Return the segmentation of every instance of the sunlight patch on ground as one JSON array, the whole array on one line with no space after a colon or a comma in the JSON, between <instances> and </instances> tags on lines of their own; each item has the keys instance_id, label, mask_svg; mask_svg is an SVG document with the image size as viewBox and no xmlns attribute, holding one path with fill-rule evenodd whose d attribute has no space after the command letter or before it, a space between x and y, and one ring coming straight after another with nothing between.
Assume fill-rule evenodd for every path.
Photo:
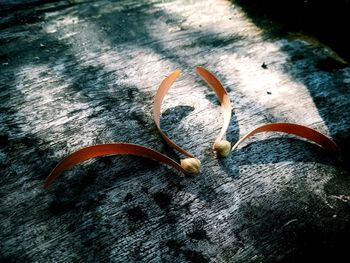
<instances>
[{"instance_id":1,"label":"sunlight patch on ground","mask_svg":"<svg viewBox=\"0 0 350 263\"><path fill-rule=\"evenodd\" d=\"M286 122L291 122L309 125L317 124L327 134L327 128L322 119L307 87L302 83L291 78L290 74L286 73L283 68L290 56L281 49L288 44L293 47L299 45L298 40L292 41L285 40L267 41L263 39L263 31L247 18L244 12L227 1L195 1L194 5L198 5L197 12L193 12L193 5L179 7L175 5L166 3L159 6L171 14L178 16L180 21L182 16L187 18L181 24L188 27L190 31L195 27L200 33L208 32L224 39L233 36L241 37L243 39L232 40L227 48L213 48L211 53L203 54L207 59L207 63L217 72L226 76L226 86L234 90L230 93L232 99L238 96L244 102L254 103L254 108L260 110L266 108L274 117L275 121ZM252 112L252 118L251 123L253 127L262 122L266 122L263 115ZM245 116L250 109L249 105L243 106L245 112L241 112L233 106L234 112L239 120ZM243 123L242 131L246 132L252 128L247 125L248 120ZM244 45L249 41L249 50ZM220 12L220 16L212 15ZM320 83L326 79L318 79ZM228 18L231 22L228 27ZM194 49L197 44L193 42Z\"/></svg>"},{"instance_id":2,"label":"sunlight patch on ground","mask_svg":"<svg viewBox=\"0 0 350 263\"><path fill-rule=\"evenodd\" d=\"M29 65L21 67L17 74L17 81L15 86L20 98L27 103L16 105L17 117L25 120L21 126L22 132L36 134L39 138L53 142L57 140L59 141L64 138L63 134L68 130L77 132L70 133L69 140L73 145L78 143L81 139L82 129L84 129L84 140L88 140L88 134L92 134L90 140L93 141L95 127L91 123L88 125L84 125L84 118L91 113L92 109L90 108L88 103L81 101L77 95L67 90L67 87L71 84L63 75L44 64L39 65ZM84 113L77 115L73 113L78 110ZM52 82L52 88L48 87ZM88 129L92 133L87 133ZM80 122L83 126L78 125Z\"/></svg>"}]
</instances>

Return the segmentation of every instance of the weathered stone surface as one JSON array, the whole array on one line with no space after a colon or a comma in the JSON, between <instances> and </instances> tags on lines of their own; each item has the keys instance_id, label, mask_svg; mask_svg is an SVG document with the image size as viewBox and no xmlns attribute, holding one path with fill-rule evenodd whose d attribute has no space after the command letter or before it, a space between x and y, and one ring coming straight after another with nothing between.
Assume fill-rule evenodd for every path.
<instances>
[{"instance_id":1,"label":"weathered stone surface","mask_svg":"<svg viewBox=\"0 0 350 263\"><path fill-rule=\"evenodd\" d=\"M349 241L350 185L347 150L350 140L350 68L329 67L335 58L329 49L304 40L273 36L256 26L234 2L218 1L51 1L31 0L25 5L20 1L1 1L0 34L0 170L0 262L300 262L300 259L335 261L346 254ZM203 165L201 175L190 178L180 177L176 172L155 162L129 156L101 158L76 167L66 172L47 190L42 189L43 180L60 159L76 149L97 143L120 141L139 143L176 157L163 143L151 118L152 99L161 80L177 67L185 72L172 88L164 104L162 125L171 138L199 158ZM334 159L317 146L288 136L258 135L225 159L217 160L211 150L212 142L220 130L221 113L215 96L193 71L196 65L204 66L216 74L228 90L233 104L233 115L227 138L232 142L259 124L277 121L297 122L317 129L333 137L343 149L345 164Z\"/></svg>"}]
</instances>

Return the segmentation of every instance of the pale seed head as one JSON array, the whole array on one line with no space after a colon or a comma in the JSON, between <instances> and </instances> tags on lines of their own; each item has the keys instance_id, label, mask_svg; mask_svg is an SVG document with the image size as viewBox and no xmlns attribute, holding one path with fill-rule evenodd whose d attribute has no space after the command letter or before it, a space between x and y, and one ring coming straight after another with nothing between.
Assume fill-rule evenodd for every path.
<instances>
[{"instance_id":1,"label":"pale seed head","mask_svg":"<svg viewBox=\"0 0 350 263\"><path fill-rule=\"evenodd\" d=\"M180 160L180 164L183 169L184 169L187 174L192 175L198 174L200 170L201 164L201 162L196 158L188 158Z\"/></svg>"},{"instance_id":2,"label":"pale seed head","mask_svg":"<svg viewBox=\"0 0 350 263\"><path fill-rule=\"evenodd\" d=\"M231 147L231 143L226 140L220 140L222 141L218 142L215 143L213 148L216 153L218 157L225 157L229 155L231 151L232 145Z\"/></svg>"}]
</instances>

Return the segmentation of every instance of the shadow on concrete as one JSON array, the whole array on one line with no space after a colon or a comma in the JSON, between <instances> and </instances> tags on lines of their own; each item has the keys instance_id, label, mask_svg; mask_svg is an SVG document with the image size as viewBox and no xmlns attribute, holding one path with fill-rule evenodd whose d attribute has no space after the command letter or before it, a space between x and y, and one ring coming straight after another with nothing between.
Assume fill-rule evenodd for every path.
<instances>
[{"instance_id":1,"label":"shadow on concrete","mask_svg":"<svg viewBox=\"0 0 350 263\"><path fill-rule=\"evenodd\" d=\"M137 159L117 159L126 162L136 162L134 168L123 168L118 170L118 175L106 175L102 180L97 177L114 165L110 158L102 158L100 164L88 169L83 168L76 170L84 173L74 172L74 178L70 178L68 183L61 181L49 192L50 198L47 212L52 216L62 220L70 233L71 250L86 261L103 261L110 250L116 237L111 234L113 224L101 226L101 215L97 208L105 200L107 193L104 189L118 185L118 180L124 180L137 173ZM276 208L267 201L261 205L242 204L242 211L251 234L259 242L273 242L272 249L276 245L282 243L279 249L288 248L288 244L297 244L292 247L289 261L279 262L294 262L304 256L309 257L316 248L327 249L318 255L323 255L329 250L332 255L336 252L343 253L343 243L347 235L338 232L349 233L349 228L345 221L346 214L332 224L327 221L330 216L327 211L318 213L319 206L312 195L306 202L309 210L305 212L301 203L295 202L299 197L295 192L294 196L283 199L286 203L295 208L285 214L285 206ZM115 80L100 76L107 76L109 72L102 66L87 66L81 64L80 55L75 53L70 45L44 32L40 26L34 24L43 20L44 12L53 12L55 7L47 6L47 9L29 11L32 17L25 20L26 12L13 16L10 22L2 24L2 29L18 26L34 25L31 29L37 34L36 40L21 38L7 40L6 46L1 48L1 59L5 62L13 59L12 68L5 71L3 80L6 88L16 86L15 76L11 74L24 65L46 64L50 67L54 67L59 59L65 58L63 75L73 82L64 90L69 94L78 94L81 101L95 106L95 98L90 95L95 93L97 88L102 90ZM99 8L80 4L61 7L74 9L83 21L87 17L100 17L95 22L104 34L110 49L123 44L133 47L147 47L165 59L170 60L173 66L192 71L193 66L184 58L177 56L175 51L165 47L159 39L154 38L148 27L149 23L157 23L157 19L166 17L174 25L181 19L160 11L150 16L148 11L153 8L152 4L142 4L134 8L102 14ZM43 140L34 134L24 134L12 141L11 134L20 134L21 130L11 120L11 116L17 116L16 106L4 105L1 112L9 118L5 121L7 126L1 134L1 144L5 146L5 154L12 157L0 164L3 170L18 153L19 146L28 150L35 149L35 153L19 156L32 165L28 179L40 182L59 159L52 157L54 152L67 146L64 141L54 145L51 150L39 150L35 147ZM262 162L271 163L283 161L314 161L324 163L330 161L321 153L317 159L307 159L307 152L319 152L319 149L300 141L290 144L297 148L302 145L306 150L300 155L288 156L281 160L278 154L269 153L268 148L277 152L285 149L282 145L285 139L264 142L268 153L264 158L257 158ZM154 205L164 210L165 216L165 224L175 226L185 208L169 209L169 197L185 187L180 180L172 184L166 195L149 193L146 186L143 195L154 200ZM127 202L123 215L130 223L129 231L135 231L143 225L147 225L149 214L156 210L143 202ZM130 92L119 96L129 98L128 103L135 107L140 103L151 103L153 96L139 87L127 85L119 85L120 92ZM220 38L213 32L202 32L198 30L192 34L200 46L219 47L236 40L240 37ZM92 114L91 118L107 112L112 115L118 113L117 107L122 102L117 98L111 97L108 91L102 91L98 99L102 109ZM190 262L204 262L208 261L204 255L197 251L176 244L184 241L175 240L172 244L169 239L166 244ZM151 119L144 114L133 111L127 117L139 124L137 128L146 130L155 134L156 130ZM332 132L331 121L327 121L329 103L322 98L316 99L318 93L316 89L308 85L317 107L324 109L319 111ZM163 115L167 120L179 117L179 121L189 114L192 109L180 105L173 114L171 109ZM235 140L239 133L236 116L233 114L228 135L230 140ZM336 177L334 184L327 185L332 195L347 194L338 187L344 181ZM291 223L284 227L290 230L273 232L286 220L294 217L305 222L296 226ZM249 150L252 144L238 151L247 151L248 157L237 160L238 165L253 164L255 158L249 158ZM261 250L262 256L276 262L279 250ZM23 174L12 173L9 180L0 181L4 185L10 185L20 178ZM142 256L142 246L134 250L131 260L140 260ZM142 167L154 169L157 164L147 161L139 161ZM130 191L127 200L131 200L138 194ZM216 197L214 189L207 189L203 193L213 192L213 203ZM31 205L30 203L22 209L23 216ZM118 138L123 139L118 130L112 132ZM8 90L8 99L17 90ZM203 181L202 190L210 186ZM67 129L64 136L68 138L71 132ZM350 141L345 134L341 141ZM92 39L90 45L99 43ZM105 128L110 128L109 123L104 123ZM134 16L128 16L127 12L133 12ZM274 195L265 198L274 200ZM238 223L234 228L238 225L244 228L244 224ZM123 133L124 140L129 135ZM346 213L345 207L339 211ZM4 255L3 259L7 259L10 255ZM35 4L44 1L31 1ZM142 142L147 136L138 139ZM215 101L209 95L208 100ZM320 222L318 216L324 216ZM188 48L197 43L194 41ZM271 231L274 235L269 239ZM327 243L319 243L324 239ZM225 83L219 74L219 79ZM33 58L38 57L37 63Z\"/></svg>"},{"instance_id":2,"label":"shadow on concrete","mask_svg":"<svg viewBox=\"0 0 350 263\"><path fill-rule=\"evenodd\" d=\"M347 33L350 26L350 2L346 0L325 1L309 0L288 0L284 1L272 0L237 0L233 3L240 5L250 18L260 27L270 34L277 36L284 36L291 32L305 33L317 38L322 42L331 47L349 62L350 54L349 50L350 42Z\"/></svg>"}]
</instances>

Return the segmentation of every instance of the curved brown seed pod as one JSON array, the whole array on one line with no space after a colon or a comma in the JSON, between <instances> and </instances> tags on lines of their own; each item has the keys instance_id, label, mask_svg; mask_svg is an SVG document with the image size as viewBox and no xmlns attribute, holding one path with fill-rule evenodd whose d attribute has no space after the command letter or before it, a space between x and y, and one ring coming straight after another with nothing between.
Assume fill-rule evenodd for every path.
<instances>
[{"instance_id":1,"label":"curved brown seed pod","mask_svg":"<svg viewBox=\"0 0 350 263\"><path fill-rule=\"evenodd\" d=\"M154 98L153 113L153 118L158 130L162 136L169 146L183 154L189 157L185 159L181 160L181 165L186 171L194 174L199 172L200 168L200 161L191 154L179 146L168 137L161 129L160 124L161 106L165 96L173 83L174 83L181 73L181 70L176 70L163 80L158 89Z\"/></svg>"},{"instance_id":2,"label":"curved brown seed pod","mask_svg":"<svg viewBox=\"0 0 350 263\"><path fill-rule=\"evenodd\" d=\"M231 105L229 96L227 92L218 79L210 72L206 69L202 67L196 67L196 71L208 84L215 92L221 104L224 119L223 120L223 124L220 132L213 145L213 149L217 154L218 156L223 157L227 156L231 150L231 143L224 139L223 139L225 135L229 125L231 117Z\"/></svg>"},{"instance_id":3,"label":"curved brown seed pod","mask_svg":"<svg viewBox=\"0 0 350 263\"><path fill-rule=\"evenodd\" d=\"M236 149L241 143L250 137L258 133L265 132L281 132L296 135L314 142L316 143L333 154L337 156L340 152L338 147L334 141L325 135L311 128L302 125L289 123L272 123L270 124L266 124L258 127L253 130L244 136L232 147L232 151Z\"/></svg>"},{"instance_id":4,"label":"curved brown seed pod","mask_svg":"<svg viewBox=\"0 0 350 263\"><path fill-rule=\"evenodd\" d=\"M103 144L86 147L79 150L71 154L66 157L60 162L57 165L46 179L44 183L44 188L47 188L61 173L77 164L81 163L92 158L105 156L112 155L132 155L144 157L156 160L172 167L185 174L191 173L191 171L187 172L182 166L170 158L158 152L143 146L127 143L112 143L110 144Z\"/></svg>"}]
</instances>

